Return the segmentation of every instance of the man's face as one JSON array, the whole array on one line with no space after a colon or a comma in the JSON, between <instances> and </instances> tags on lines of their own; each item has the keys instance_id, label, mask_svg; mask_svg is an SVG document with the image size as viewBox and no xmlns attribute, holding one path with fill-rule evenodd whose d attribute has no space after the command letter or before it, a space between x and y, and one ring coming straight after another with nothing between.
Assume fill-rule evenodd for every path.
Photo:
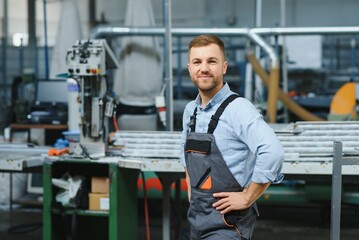
<instances>
[{"instance_id":1,"label":"man's face","mask_svg":"<svg viewBox=\"0 0 359 240\"><path fill-rule=\"evenodd\" d=\"M211 45L201 47L197 47L191 48L188 54L189 59L188 68L190 76L192 81L199 90L204 93L216 93L222 86L223 80L223 76L226 72L227 68L227 63L224 58L223 54L220 49L216 44L209 44Z\"/></svg>"}]
</instances>

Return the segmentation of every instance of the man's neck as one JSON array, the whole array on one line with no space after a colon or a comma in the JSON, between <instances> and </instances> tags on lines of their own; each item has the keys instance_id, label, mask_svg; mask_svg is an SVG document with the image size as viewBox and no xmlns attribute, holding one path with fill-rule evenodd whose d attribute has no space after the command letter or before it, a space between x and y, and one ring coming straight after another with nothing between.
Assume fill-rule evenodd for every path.
<instances>
[{"instance_id":1,"label":"man's neck","mask_svg":"<svg viewBox=\"0 0 359 240\"><path fill-rule=\"evenodd\" d=\"M224 83L222 83L219 88L216 88L211 91L201 91L200 89L199 93L201 98L201 107L203 107L204 108L209 102L220 90L224 85Z\"/></svg>"}]
</instances>

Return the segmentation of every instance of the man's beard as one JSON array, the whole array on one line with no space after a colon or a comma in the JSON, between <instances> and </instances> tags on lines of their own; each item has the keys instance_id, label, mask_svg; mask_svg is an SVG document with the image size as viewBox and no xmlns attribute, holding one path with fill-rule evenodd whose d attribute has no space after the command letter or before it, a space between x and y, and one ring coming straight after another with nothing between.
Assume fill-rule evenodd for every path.
<instances>
[{"instance_id":1,"label":"man's beard","mask_svg":"<svg viewBox=\"0 0 359 240\"><path fill-rule=\"evenodd\" d=\"M198 89L203 92L210 92L216 88L222 83L220 81L218 82L212 79L211 81L206 81L205 83L202 81L196 81L195 84Z\"/></svg>"}]
</instances>

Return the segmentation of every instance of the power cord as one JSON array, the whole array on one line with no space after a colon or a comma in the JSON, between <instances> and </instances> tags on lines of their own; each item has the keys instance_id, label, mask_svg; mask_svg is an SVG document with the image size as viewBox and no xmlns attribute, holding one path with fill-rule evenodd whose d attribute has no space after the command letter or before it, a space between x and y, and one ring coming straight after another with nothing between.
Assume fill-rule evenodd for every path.
<instances>
[{"instance_id":1,"label":"power cord","mask_svg":"<svg viewBox=\"0 0 359 240\"><path fill-rule=\"evenodd\" d=\"M144 174L145 173L141 171L141 176L143 181L143 185L144 203L145 218L146 228L146 240L150 240L150 230L149 221L148 206L148 202L146 186L146 182Z\"/></svg>"}]
</instances>

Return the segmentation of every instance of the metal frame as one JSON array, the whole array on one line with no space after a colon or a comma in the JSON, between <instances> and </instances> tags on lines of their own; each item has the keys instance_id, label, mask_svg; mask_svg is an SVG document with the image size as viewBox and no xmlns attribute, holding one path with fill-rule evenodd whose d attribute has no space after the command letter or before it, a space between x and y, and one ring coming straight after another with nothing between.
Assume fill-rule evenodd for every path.
<instances>
[{"instance_id":1,"label":"metal frame","mask_svg":"<svg viewBox=\"0 0 359 240\"><path fill-rule=\"evenodd\" d=\"M268 99L267 101L269 122L274 123L276 119L276 114L278 94L279 68L279 58L275 50L264 40L262 36L294 35L333 34L359 34L359 27L303 27L281 28L255 28L251 29L247 28L171 28L171 19L167 18L165 28L124 27L120 27L105 25L99 26L93 29L90 33L90 38L96 38L115 37L132 35L147 36L165 36L165 47L164 51L166 57L165 80L168 88L166 94L166 103L167 107L166 118L166 122L167 130L173 131L173 83L172 68L171 64L172 48L171 38L175 35L182 36L193 36L201 34L213 34L225 36L241 36L246 37L259 46L267 53L271 61L270 78L268 86ZM166 17L170 16L170 0L166 0L166 13L169 12Z\"/></svg>"},{"instance_id":2,"label":"metal frame","mask_svg":"<svg viewBox=\"0 0 359 240\"><path fill-rule=\"evenodd\" d=\"M342 185L342 168L346 165L351 168L355 167L355 165L359 166L359 156L343 156L343 142L334 142L333 149L333 156L332 179L332 185L331 208L331 219L330 236L330 240L340 240L341 216L341 207Z\"/></svg>"}]
</instances>

